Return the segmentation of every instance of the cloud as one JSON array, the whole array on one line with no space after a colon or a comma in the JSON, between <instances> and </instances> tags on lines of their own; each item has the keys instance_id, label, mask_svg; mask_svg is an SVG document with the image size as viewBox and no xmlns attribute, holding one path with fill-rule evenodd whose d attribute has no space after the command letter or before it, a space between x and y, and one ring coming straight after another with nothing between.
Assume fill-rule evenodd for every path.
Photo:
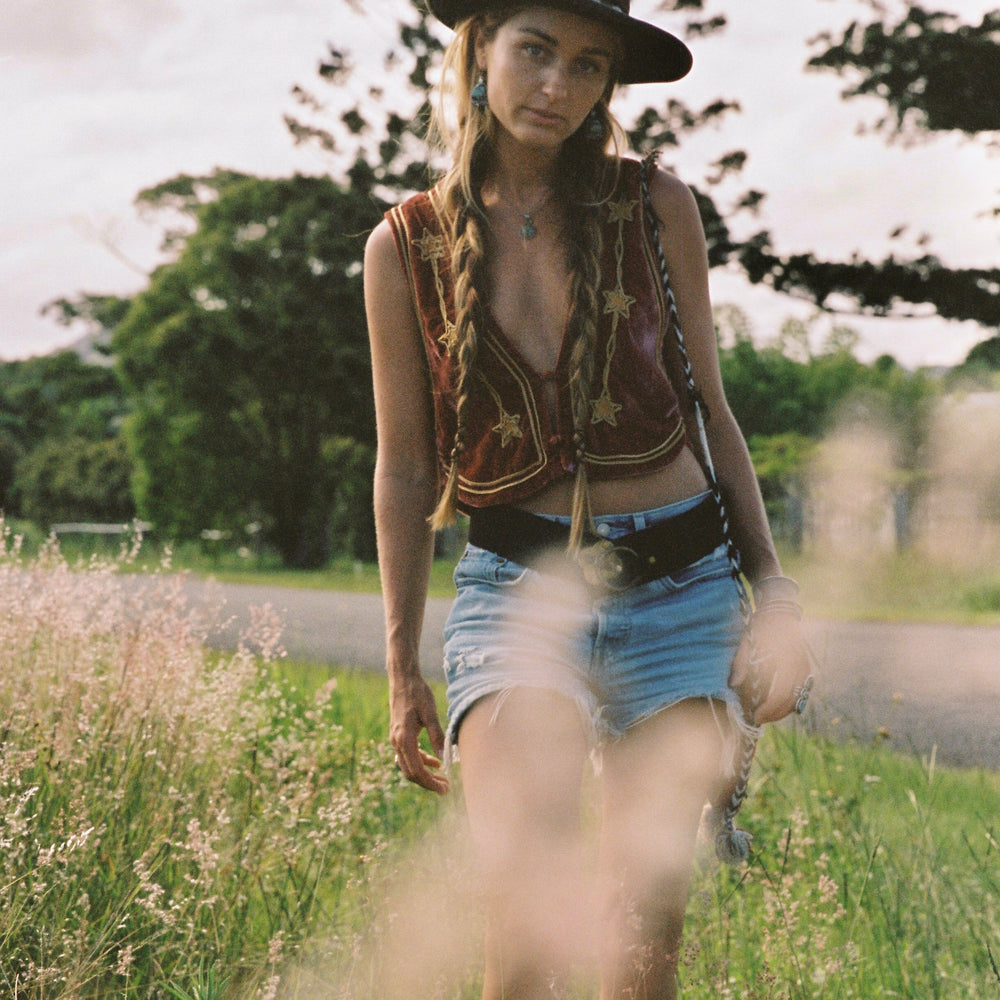
<instances>
[{"instance_id":1,"label":"cloud","mask_svg":"<svg viewBox=\"0 0 1000 1000\"><path fill-rule=\"evenodd\" d=\"M20 59L74 59L124 48L136 34L147 33L150 29L175 22L181 13L173 0L37 0L5 0L0 18L0 49L6 57L14 56Z\"/></svg>"}]
</instances>

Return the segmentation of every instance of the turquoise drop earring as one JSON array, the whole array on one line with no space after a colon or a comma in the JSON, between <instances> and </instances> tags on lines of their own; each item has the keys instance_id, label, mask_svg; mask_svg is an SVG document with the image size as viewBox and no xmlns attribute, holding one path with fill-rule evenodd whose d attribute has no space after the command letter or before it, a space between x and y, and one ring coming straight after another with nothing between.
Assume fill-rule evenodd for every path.
<instances>
[{"instance_id":1,"label":"turquoise drop earring","mask_svg":"<svg viewBox=\"0 0 1000 1000\"><path fill-rule=\"evenodd\" d=\"M584 123L585 134L587 139L593 142L597 142L601 140L605 133L604 123L596 105L588 114Z\"/></svg>"},{"instance_id":2,"label":"turquoise drop earring","mask_svg":"<svg viewBox=\"0 0 1000 1000\"><path fill-rule=\"evenodd\" d=\"M470 95L472 106L480 110L483 110L488 107L488 98L485 73L481 72L479 77L476 83L472 89Z\"/></svg>"}]
</instances>

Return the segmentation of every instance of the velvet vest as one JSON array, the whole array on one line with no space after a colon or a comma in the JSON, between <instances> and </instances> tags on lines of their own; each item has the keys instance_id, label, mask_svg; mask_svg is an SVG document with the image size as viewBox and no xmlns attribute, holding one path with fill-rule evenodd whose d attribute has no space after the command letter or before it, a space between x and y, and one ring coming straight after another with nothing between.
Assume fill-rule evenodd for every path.
<instances>
[{"instance_id":1,"label":"velvet vest","mask_svg":"<svg viewBox=\"0 0 1000 1000\"><path fill-rule=\"evenodd\" d=\"M615 194L601 207L603 243L598 301L601 305L591 396L591 418L585 432L585 459L590 480L606 480L656 471L672 463L686 443L685 426L665 358L665 338L672 335L652 239L642 206L639 162L625 158ZM464 509L521 501L576 470L568 363L573 345L564 341L554 373L537 373L494 321L481 332L473 387L465 414L464 449L459 459L458 504ZM450 351L456 326L449 235L436 188L412 197L387 213L423 335L433 398L440 477L442 484L450 465L456 427L453 361ZM545 382L554 380L556 406L546 405Z\"/></svg>"}]
</instances>

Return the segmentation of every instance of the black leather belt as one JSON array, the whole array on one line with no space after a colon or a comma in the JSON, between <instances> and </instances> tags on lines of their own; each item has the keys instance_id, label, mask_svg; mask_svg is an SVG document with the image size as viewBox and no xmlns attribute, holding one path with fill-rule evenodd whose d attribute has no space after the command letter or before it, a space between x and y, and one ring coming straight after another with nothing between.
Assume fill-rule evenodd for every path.
<instances>
[{"instance_id":1,"label":"black leather belt","mask_svg":"<svg viewBox=\"0 0 1000 1000\"><path fill-rule=\"evenodd\" d=\"M678 571L709 554L725 540L718 505L710 495L694 507L657 524L615 539L606 539L592 533L588 534L579 553L573 558L566 553L569 535L569 526L512 506L478 508L470 512L469 543L520 564L530 567L544 557L548 566L551 559L561 556L580 573L590 586L605 590L620 591Z\"/></svg>"}]
</instances>

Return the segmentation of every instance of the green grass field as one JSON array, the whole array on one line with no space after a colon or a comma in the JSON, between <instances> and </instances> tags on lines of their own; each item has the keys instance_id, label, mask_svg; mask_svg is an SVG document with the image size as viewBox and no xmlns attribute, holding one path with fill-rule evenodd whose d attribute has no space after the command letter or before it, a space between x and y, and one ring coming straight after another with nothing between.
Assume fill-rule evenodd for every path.
<instances>
[{"instance_id":1,"label":"green grass field","mask_svg":"<svg viewBox=\"0 0 1000 1000\"><path fill-rule=\"evenodd\" d=\"M283 660L275 654L279 623L261 616L235 653L210 652L204 641L212 626L204 608L189 603L174 573L153 573L151 590L127 586L116 560L74 568L52 547L26 560L7 535L0 546L0 996L29 1000L366 1000L377 997L474 998L477 992L478 925L458 887L465 884L458 795L439 801L405 784L390 763L385 678ZM693 885L682 971L685 998L986 1000L1000 991L999 782L995 772L949 769L894 753L883 744L833 744L808 734L801 724L771 728L762 742L742 823L756 838L749 866L732 870L705 863Z\"/></svg>"}]
</instances>

